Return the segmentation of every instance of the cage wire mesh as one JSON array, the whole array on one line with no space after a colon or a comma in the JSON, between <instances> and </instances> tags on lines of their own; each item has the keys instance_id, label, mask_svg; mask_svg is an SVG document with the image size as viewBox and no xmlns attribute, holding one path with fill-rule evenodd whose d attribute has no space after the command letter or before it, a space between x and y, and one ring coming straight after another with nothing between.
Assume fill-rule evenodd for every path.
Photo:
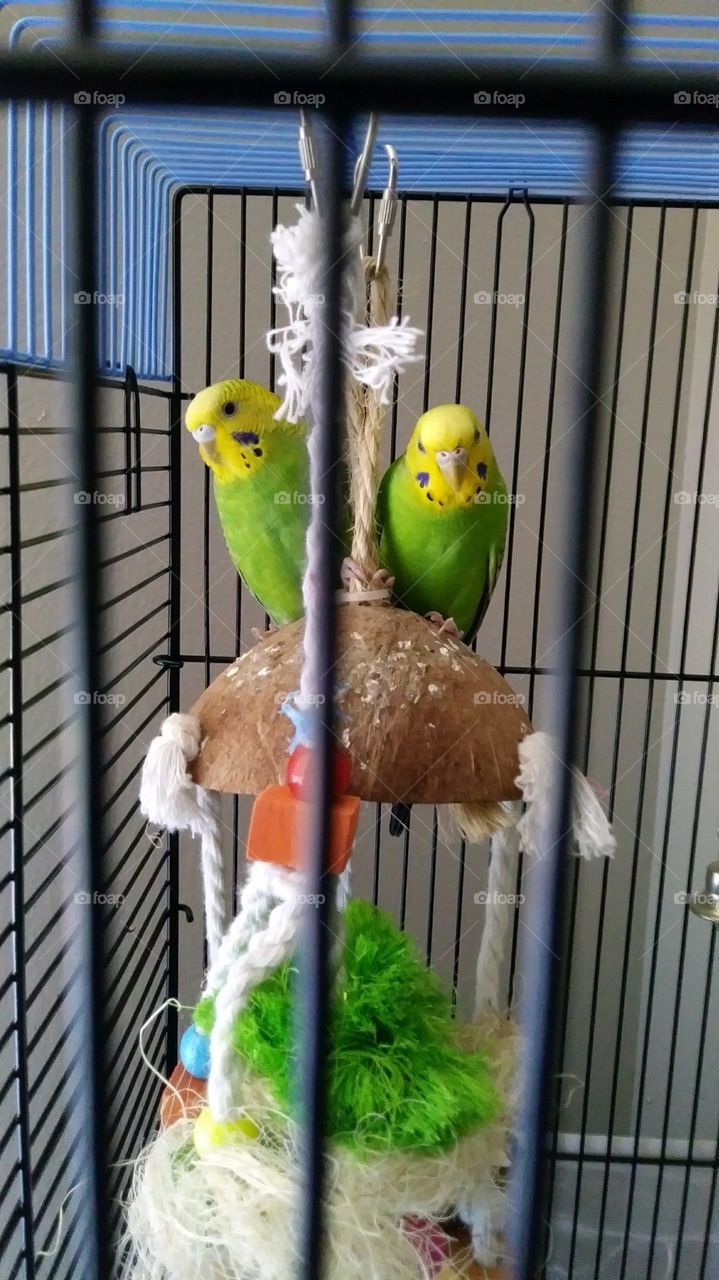
<instances>
[{"instance_id":1,"label":"cage wire mesh","mask_svg":"<svg viewBox=\"0 0 719 1280\"><path fill-rule=\"evenodd\" d=\"M297 202L294 120L274 118L280 150L262 149L261 113L246 113L240 148L231 151L236 115L193 116L200 137L228 158L222 173L156 111L101 125L107 239L101 267L103 378L97 427L101 459L98 494L78 491L71 458L65 340L73 315L61 298L67 178L63 113L15 104L7 123L10 200L0 213L11 268L2 302L2 629L7 653L0 723L4 758L0 911L0 1252L3 1277L75 1277L82 1252L80 1203L88 1188L78 1137L79 1063L73 985L78 912L102 912L107 976L113 1228L119 1230L132 1159L154 1130L161 1086L138 1057L137 1031L169 994L193 1004L204 967L199 879L192 845L147 834L137 801L141 758L166 712L186 707L266 623L230 566L210 500L208 475L180 421L184 404L201 385L230 374L275 385L263 334L274 319L269 231ZM717 1055L716 931L688 916L684 899L716 851L714 778L719 760L716 676L719 597L717 566L719 201L706 152L690 134L624 136L623 183L614 194L609 328L592 530L589 624L578 676L585 747L580 764L605 792L619 846L612 865L571 865L562 991L560 1072L547 1122L551 1177L547 1280L708 1280L719 1268L716 1199L719 1105L713 1068ZM514 499L503 574L478 642L534 713L552 671L552 590L563 569L551 551L566 511L563 458L576 366L573 338L582 277L583 133L497 125L457 167L437 168L421 121L405 127L413 192L402 197L389 260L399 311L426 329L425 361L398 386L383 443L385 463L402 451L417 416L430 404L461 398L485 419ZM488 851L456 840L432 808L415 807L406 839L389 839L386 810L365 805L354 862L355 891L391 911L467 1008L484 917ZM104 542L96 614L103 661L102 689L79 691L102 705L105 892L94 904L72 871L77 832L71 689L76 508L89 499L97 503ZM488 13L486 32L458 21L444 35L544 52L564 32L564 52L587 55L593 34L586 14L569 37L565 23L524 25ZM633 56L707 57L717 19L639 16L632 35ZM18 47L57 42L68 13L59 3L13 27L21 6L0 6L3 29ZM521 867L505 985L510 1000L523 989L526 936L522 900L531 890L531 868ZM228 885L241 883L249 804L224 800ZM175 1062L178 1020L171 1010L146 1030L146 1056L164 1074ZM228 6L228 17L258 27L257 40L277 39L286 6ZM379 52L405 52L406 26L382 26L369 6L362 27ZM502 164L522 138L524 171L540 151L536 187L514 187ZM246 146L260 150L258 186L235 187ZM364 200L368 248L372 250L379 194ZM133 31L109 20L102 37L127 46ZM305 5L300 25L317 37L317 13ZM443 24L450 13L426 8L427 18ZM38 182L35 161L51 155ZM672 199L651 198L671 183Z\"/></svg>"},{"instance_id":2,"label":"cage wire mesh","mask_svg":"<svg viewBox=\"0 0 719 1280\"><path fill-rule=\"evenodd\" d=\"M680 896L695 884L714 842L714 796L704 783L717 764L714 682L719 612L713 505L696 502L716 464L714 439L716 311L677 302L678 293L708 292L717 271L714 210L663 206L617 205L603 460L599 481L591 624L580 676L588 773L606 789L620 849L613 865L572 867L560 1075L550 1124L553 1161L551 1276L710 1276L710 1234L715 1215L717 1099L711 1065L717 1052L713 931L689 919ZM148 839L137 805L138 772L145 747L170 704L167 668L179 663L179 706L189 706L207 682L250 644L266 619L230 566L209 501L207 475L186 432L173 431L172 391L137 383L130 371L121 385L104 388L101 403L103 529L106 547L98 607L106 674L102 690L107 874L106 926L116 1227L132 1158L155 1125L160 1086L138 1058L137 1031L169 991L190 1004L199 988L203 962L196 858L181 840L179 882L171 899L168 854ZM84 908L85 892L67 874L72 844L72 762L64 759L72 508L80 500L68 462L64 383L6 365L5 502L11 525L4 561L16 595L5 613L18 695L3 720L16 762L6 780L21 789L14 861L2 888L7 977L3 986L6 1274L23 1275L23 1166L15 1160L18 1116L13 1073L21 1064L35 1248L56 1250L44 1265L49 1276L73 1275L78 1247L73 1199L83 1191L73 1134L73 1035L65 1000L72 963L72 912ZM553 659L546 646L552 527L562 516L558 453L571 373L572 320L582 209L513 192L504 200L402 197L391 261L401 310L427 327L426 364L404 380L387 422L386 459L403 448L416 418L428 404L459 398L482 409L515 497L504 575L480 636L480 650L506 674L531 711ZM275 374L262 338L274 315L268 231L291 212L295 194L193 191L178 201L177 297L183 396L231 370L271 385ZM488 850L461 844L427 807L416 807L406 839L389 839L386 812L367 806L354 860L356 891L391 911L467 1007L482 926ZM232 886L241 881L248 803L226 800L224 818ZM26 1057L19 1065L13 998L13 935L22 919ZM522 869L506 994L522 983L522 897L531 887L531 870ZM166 1019L157 1019L146 1038L149 1059L163 1071L175 1052ZM168 644L172 595L180 617L179 651ZM179 576L171 568L173 521L181 539ZM179 467L180 511L170 504L172 466ZM365 201L370 249L377 197ZM194 906L194 924L177 915L179 902ZM12 916L22 869L22 917ZM215 321L221 296L232 302Z\"/></svg>"}]
</instances>

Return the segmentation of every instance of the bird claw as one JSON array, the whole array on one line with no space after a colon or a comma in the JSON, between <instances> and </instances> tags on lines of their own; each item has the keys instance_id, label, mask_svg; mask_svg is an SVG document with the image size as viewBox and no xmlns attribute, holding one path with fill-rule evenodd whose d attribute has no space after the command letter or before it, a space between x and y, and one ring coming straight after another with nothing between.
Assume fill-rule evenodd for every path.
<instances>
[{"instance_id":1,"label":"bird claw","mask_svg":"<svg viewBox=\"0 0 719 1280\"><path fill-rule=\"evenodd\" d=\"M431 611L424 615L432 626L437 628L437 635L446 635L454 639L461 640L464 634L457 626L453 618L445 618L439 613L435 611Z\"/></svg>"},{"instance_id":2,"label":"bird claw","mask_svg":"<svg viewBox=\"0 0 719 1280\"><path fill-rule=\"evenodd\" d=\"M266 631L262 631L257 627L252 627L250 628L252 636L259 642L275 632L279 629L275 623L270 619L268 619Z\"/></svg>"},{"instance_id":3,"label":"bird claw","mask_svg":"<svg viewBox=\"0 0 719 1280\"><path fill-rule=\"evenodd\" d=\"M345 557L340 568L341 579L346 590L351 590L354 586L359 585L366 590L391 590L394 584L394 577L385 569L381 568L374 571L371 575L366 572L350 557Z\"/></svg>"}]
</instances>

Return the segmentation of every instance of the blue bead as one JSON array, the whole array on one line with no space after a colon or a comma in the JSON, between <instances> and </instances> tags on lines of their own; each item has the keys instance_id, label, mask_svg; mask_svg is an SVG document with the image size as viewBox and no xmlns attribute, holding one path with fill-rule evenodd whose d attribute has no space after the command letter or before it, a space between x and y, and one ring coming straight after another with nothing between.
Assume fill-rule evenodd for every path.
<instances>
[{"instance_id":1,"label":"blue bead","mask_svg":"<svg viewBox=\"0 0 719 1280\"><path fill-rule=\"evenodd\" d=\"M199 1079L207 1079L209 1075L210 1061L210 1051L209 1038L194 1025L190 1025L183 1033L180 1044L180 1057L182 1064L188 1073Z\"/></svg>"}]
</instances>

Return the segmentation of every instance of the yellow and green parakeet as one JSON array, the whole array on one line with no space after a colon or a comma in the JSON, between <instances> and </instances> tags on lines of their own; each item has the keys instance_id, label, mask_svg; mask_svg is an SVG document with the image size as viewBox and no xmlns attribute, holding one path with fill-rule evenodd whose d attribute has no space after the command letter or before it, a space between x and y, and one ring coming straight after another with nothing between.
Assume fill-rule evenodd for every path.
<instances>
[{"instance_id":1,"label":"yellow and green parakeet","mask_svg":"<svg viewBox=\"0 0 719 1280\"><path fill-rule=\"evenodd\" d=\"M226 380L203 389L189 403L185 423L199 446L200 455L213 473L215 503L230 556L247 587L263 606L275 624L280 626L303 616L302 579L305 562L305 541L310 509L309 469L304 422L295 424L273 417L280 403L278 396L249 380Z\"/></svg>"},{"instance_id":2,"label":"yellow and green parakeet","mask_svg":"<svg viewBox=\"0 0 719 1280\"><path fill-rule=\"evenodd\" d=\"M395 603L460 630L468 644L473 639L485 615L502 563L508 523L507 490L486 431L473 411L464 405L447 404L431 408L418 419L404 454L389 467L381 482L378 504L381 564L394 578ZM394 804L390 820L390 834L400 837L409 827L409 806Z\"/></svg>"},{"instance_id":3,"label":"yellow and green parakeet","mask_svg":"<svg viewBox=\"0 0 719 1280\"><path fill-rule=\"evenodd\" d=\"M381 565L394 577L394 594L399 604L418 613L453 620L468 644L473 639L486 612L502 563L508 520L507 490L486 431L473 411L464 405L447 404L431 408L418 419L404 454L389 467L381 482L378 505Z\"/></svg>"}]
</instances>

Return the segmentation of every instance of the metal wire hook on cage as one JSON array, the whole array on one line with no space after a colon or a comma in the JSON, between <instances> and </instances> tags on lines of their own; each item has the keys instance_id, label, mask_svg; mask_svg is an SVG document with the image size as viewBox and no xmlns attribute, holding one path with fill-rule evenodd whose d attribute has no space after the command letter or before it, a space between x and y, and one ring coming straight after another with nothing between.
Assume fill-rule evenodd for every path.
<instances>
[{"instance_id":1,"label":"metal wire hook on cage","mask_svg":"<svg viewBox=\"0 0 719 1280\"><path fill-rule=\"evenodd\" d=\"M318 172L317 159L312 130L308 116L304 109L300 109L300 122L298 143L300 158L304 176L315 211L320 213L320 204L318 192ZM354 167L352 196L350 202L350 212L353 217L358 214L364 194L368 174L374 149L378 127L378 116L371 112L363 145Z\"/></svg>"},{"instance_id":2,"label":"metal wire hook on cage","mask_svg":"<svg viewBox=\"0 0 719 1280\"><path fill-rule=\"evenodd\" d=\"M378 118L375 113L371 113L369 119L364 143L355 165L354 172L353 190L350 205L350 212L353 217L358 215L365 189L375 143L378 126Z\"/></svg>"},{"instance_id":3,"label":"metal wire hook on cage","mask_svg":"<svg viewBox=\"0 0 719 1280\"><path fill-rule=\"evenodd\" d=\"M318 195L316 158L311 127L305 109L300 109L300 123L298 144L301 164L303 169L305 182L308 187L312 202L316 211L319 212L320 206Z\"/></svg>"},{"instance_id":4,"label":"metal wire hook on cage","mask_svg":"<svg viewBox=\"0 0 719 1280\"><path fill-rule=\"evenodd\" d=\"M393 146L385 144L385 149L389 162L389 171L388 182L383 192L378 215L378 245L374 268L375 274L379 274L384 265L387 247L391 236L396 216L398 198L397 193L398 171L398 158L396 150Z\"/></svg>"}]
</instances>

